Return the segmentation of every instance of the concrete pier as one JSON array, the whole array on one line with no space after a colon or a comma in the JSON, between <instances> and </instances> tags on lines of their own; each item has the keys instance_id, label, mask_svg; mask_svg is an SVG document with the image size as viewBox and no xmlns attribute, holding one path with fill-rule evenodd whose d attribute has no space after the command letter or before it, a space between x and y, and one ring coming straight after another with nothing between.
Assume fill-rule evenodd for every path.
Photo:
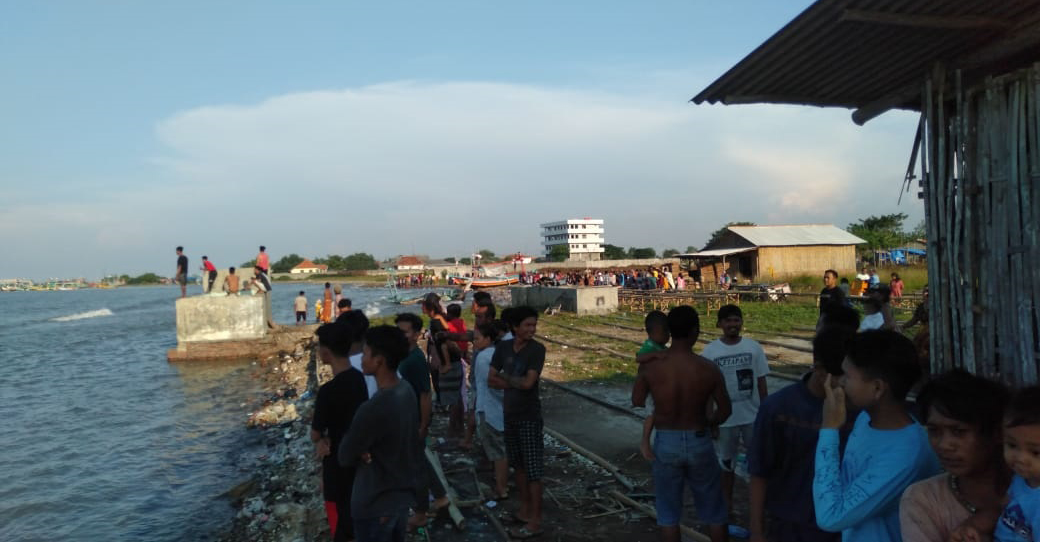
<instances>
[{"instance_id":1,"label":"concrete pier","mask_svg":"<svg viewBox=\"0 0 1040 542\"><path fill-rule=\"evenodd\" d=\"M609 286L571 286L557 287L535 286L515 286L510 288L512 306L527 305L540 311L559 305L561 310L574 313L578 315L595 315L612 313L618 311L618 288Z\"/></svg>"},{"instance_id":2,"label":"concrete pier","mask_svg":"<svg viewBox=\"0 0 1040 542\"><path fill-rule=\"evenodd\" d=\"M168 361L214 360L225 359L252 359L282 350L293 341L313 333L313 326L290 328L282 326L272 327L270 315L270 297L266 295L238 295L230 296L215 294L181 298L176 301L177 347L168 352Z\"/></svg>"}]
</instances>

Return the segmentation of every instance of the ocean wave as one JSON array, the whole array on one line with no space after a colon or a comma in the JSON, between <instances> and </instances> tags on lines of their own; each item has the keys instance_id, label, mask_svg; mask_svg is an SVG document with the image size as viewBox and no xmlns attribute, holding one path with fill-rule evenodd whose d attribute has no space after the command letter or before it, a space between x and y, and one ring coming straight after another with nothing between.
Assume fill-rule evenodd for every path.
<instances>
[{"instance_id":1,"label":"ocean wave","mask_svg":"<svg viewBox=\"0 0 1040 542\"><path fill-rule=\"evenodd\" d=\"M370 302L363 308L363 312L365 316L371 318L377 316L381 311L380 305L376 302Z\"/></svg>"},{"instance_id":2,"label":"ocean wave","mask_svg":"<svg viewBox=\"0 0 1040 542\"><path fill-rule=\"evenodd\" d=\"M83 319L107 316L111 316L113 315L112 311L107 308L103 308L101 309L73 314L59 317L51 318L50 321L57 322L65 322Z\"/></svg>"}]
</instances>

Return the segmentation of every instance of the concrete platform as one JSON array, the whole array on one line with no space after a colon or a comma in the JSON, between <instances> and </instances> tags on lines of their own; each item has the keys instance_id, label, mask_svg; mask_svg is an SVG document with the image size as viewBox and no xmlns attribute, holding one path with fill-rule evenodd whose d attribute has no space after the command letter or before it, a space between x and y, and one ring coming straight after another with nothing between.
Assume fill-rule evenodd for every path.
<instances>
[{"instance_id":1,"label":"concrete platform","mask_svg":"<svg viewBox=\"0 0 1040 542\"><path fill-rule=\"evenodd\" d=\"M596 315L612 313L618 311L618 288L610 286L573 286L556 287L536 286L514 286L510 288L512 306L526 305L541 311L560 304L561 310L579 315Z\"/></svg>"}]
</instances>

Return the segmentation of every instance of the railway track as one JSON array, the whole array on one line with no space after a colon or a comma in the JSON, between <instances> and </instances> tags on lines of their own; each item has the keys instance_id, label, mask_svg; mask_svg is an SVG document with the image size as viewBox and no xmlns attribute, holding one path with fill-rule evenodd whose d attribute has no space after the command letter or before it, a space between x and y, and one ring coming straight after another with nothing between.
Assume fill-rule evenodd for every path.
<instances>
[{"instance_id":1,"label":"railway track","mask_svg":"<svg viewBox=\"0 0 1040 542\"><path fill-rule=\"evenodd\" d=\"M576 344L543 334L539 334L538 338L554 344L587 351L595 351L604 353L620 359L633 360L633 353L624 353L605 346L593 346ZM569 331L580 333L609 340L638 346L642 345L642 341L617 336L571 325L562 324L543 318L540 323L545 324ZM767 340L769 339L755 339L761 344L789 350L807 353L812 353L811 347L803 347ZM605 325L633 331L644 331L640 328L608 322L596 322L597 325ZM789 381L798 381L801 377L775 372L770 376ZM699 338L698 343L707 344L720 336L702 332L701 335L707 335L708 338ZM787 363L786 366L805 366L805 363ZM809 340L802 337L798 337L804 340Z\"/></svg>"}]
</instances>

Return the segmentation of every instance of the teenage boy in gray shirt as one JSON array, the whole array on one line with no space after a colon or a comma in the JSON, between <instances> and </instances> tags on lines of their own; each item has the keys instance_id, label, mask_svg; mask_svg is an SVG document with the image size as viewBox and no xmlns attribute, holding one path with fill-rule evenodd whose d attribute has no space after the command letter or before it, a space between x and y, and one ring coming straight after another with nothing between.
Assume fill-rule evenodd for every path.
<instances>
[{"instance_id":1,"label":"teenage boy in gray shirt","mask_svg":"<svg viewBox=\"0 0 1040 542\"><path fill-rule=\"evenodd\" d=\"M351 498L351 507L357 542L404 542L408 508L414 501L417 477L418 423L417 400L411 385L399 379L396 371L400 362L408 353L409 345L402 331L398 327L384 325L371 328L365 335L362 363L363 374L375 376L379 390L366 402L360 406L338 450L339 464L358 467Z\"/></svg>"}]
</instances>

